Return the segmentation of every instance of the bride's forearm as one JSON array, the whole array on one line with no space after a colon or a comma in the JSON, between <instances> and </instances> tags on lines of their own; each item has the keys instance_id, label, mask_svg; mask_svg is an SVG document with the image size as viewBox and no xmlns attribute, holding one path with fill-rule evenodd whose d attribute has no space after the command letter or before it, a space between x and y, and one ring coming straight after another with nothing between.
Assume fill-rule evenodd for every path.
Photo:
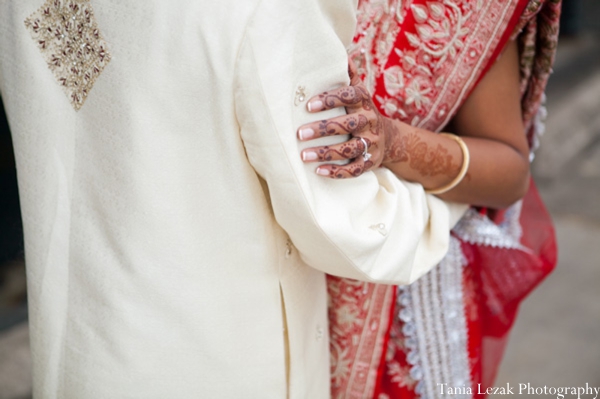
<instances>
[{"instance_id":1,"label":"bride's forearm","mask_svg":"<svg viewBox=\"0 0 600 399\"><path fill-rule=\"evenodd\" d=\"M459 184L439 197L452 201L503 209L521 198L527 190L529 178L529 162L519 151L502 142L487 138L461 137L469 149L470 157L469 167L465 176ZM389 169L402 179L422 184L426 189L431 190L443 187L452 182L459 173L464 160L462 151L456 140L386 118L386 128L389 133L383 165Z\"/></svg>"},{"instance_id":2,"label":"bride's forearm","mask_svg":"<svg viewBox=\"0 0 600 399\"><path fill-rule=\"evenodd\" d=\"M485 138L469 137L462 137L469 148L471 161L467 174L463 180L455 189L439 196L447 200L459 202L465 202L475 205L497 208L506 208L524 196L529 188L530 166L528 154L523 154L516 149L505 143Z\"/></svg>"}]
</instances>

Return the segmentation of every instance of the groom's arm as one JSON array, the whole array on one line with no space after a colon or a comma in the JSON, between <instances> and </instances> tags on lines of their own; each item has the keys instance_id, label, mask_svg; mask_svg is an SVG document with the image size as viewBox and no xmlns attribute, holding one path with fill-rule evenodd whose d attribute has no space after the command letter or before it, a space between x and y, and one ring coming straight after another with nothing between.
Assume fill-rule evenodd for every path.
<instances>
[{"instance_id":1,"label":"groom's arm","mask_svg":"<svg viewBox=\"0 0 600 399\"><path fill-rule=\"evenodd\" d=\"M236 71L236 111L249 160L261 177L266 180L273 209L277 221L287 232L306 263L327 273L357 279L402 284L413 282L441 260L448 248L449 230L467 207L448 204L435 197L425 194L421 186L401 181L385 168L366 173L358 178L341 181L316 176L313 165L306 166L300 159L301 144L295 134L297 127L314 119L306 110L305 99L330 88L348 84L346 46L351 39L354 29L354 2L350 0L325 1L311 0L296 2L270 0L263 2L248 27L240 49ZM321 117L332 117L340 109L331 111ZM345 140L344 136L329 140Z\"/></svg>"}]
</instances>

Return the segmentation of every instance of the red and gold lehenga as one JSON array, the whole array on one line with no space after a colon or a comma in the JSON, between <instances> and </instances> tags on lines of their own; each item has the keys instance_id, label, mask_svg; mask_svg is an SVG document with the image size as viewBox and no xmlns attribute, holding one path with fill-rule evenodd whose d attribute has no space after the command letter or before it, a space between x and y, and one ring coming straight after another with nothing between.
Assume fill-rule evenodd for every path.
<instances>
[{"instance_id":1,"label":"red and gold lehenga","mask_svg":"<svg viewBox=\"0 0 600 399\"><path fill-rule=\"evenodd\" d=\"M452 231L450 249L443 261L430 272L410 286L398 287L372 284L328 276L332 374L332 398L460 398L483 397L479 392L492 385L520 302L552 271L556 262L556 243L551 222L533 184L523 200L503 211L471 208ZM509 39L519 40L522 104L523 119L532 153L543 130L543 95L556 48L560 0L359 0L358 31L349 54L383 114L432 131L443 130L481 78L497 58Z\"/></svg>"}]
</instances>

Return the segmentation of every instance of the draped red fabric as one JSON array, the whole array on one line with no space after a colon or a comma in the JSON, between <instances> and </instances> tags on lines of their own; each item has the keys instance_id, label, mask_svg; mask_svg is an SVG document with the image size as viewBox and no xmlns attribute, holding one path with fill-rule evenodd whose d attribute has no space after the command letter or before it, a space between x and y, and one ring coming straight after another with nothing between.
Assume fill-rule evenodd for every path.
<instances>
[{"instance_id":1,"label":"draped red fabric","mask_svg":"<svg viewBox=\"0 0 600 399\"><path fill-rule=\"evenodd\" d=\"M480 274L482 291L481 331L482 335L482 359L484 359L481 383L484 387L492 386L501 360L509 333L517 315L519 305L554 268L557 261L557 247L554 228L549 215L532 180L529 192L523 200L523 205L520 221L522 232L521 242L526 250L506 250L483 246L471 246L463 243L465 252L472 251L476 260L471 267ZM497 223L502 223L502 213L497 213L493 220Z\"/></svg>"},{"instance_id":2,"label":"draped red fabric","mask_svg":"<svg viewBox=\"0 0 600 399\"><path fill-rule=\"evenodd\" d=\"M361 0L359 4L358 27L354 45L349 53L383 114L432 131L441 131L498 56L509 39L517 38L521 55L522 99L523 118L530 143L535 146L540 123L536 119L556 47L560 0L463 0L443 1L421 0ZM466 264L462 272L463 311L467 332L466 348L470 375L470 397L485 397L480 391L493 384L520 303L552 270L556 263L556 243L552 222L532 181L529 192L523 200L517 226L520 233L518 247L504 247L461 237L460 245ZM332 398L420 398L415 391L419 379L407 357L409 353L405 344L405 323L397 316L396 287L364 283L328 276L330 328L332 355ZM483 217L499 226L509 222L505 211L479 210ZM436 392L434 397L453 397L450 393Z\"/></svg>"}]
</instances>

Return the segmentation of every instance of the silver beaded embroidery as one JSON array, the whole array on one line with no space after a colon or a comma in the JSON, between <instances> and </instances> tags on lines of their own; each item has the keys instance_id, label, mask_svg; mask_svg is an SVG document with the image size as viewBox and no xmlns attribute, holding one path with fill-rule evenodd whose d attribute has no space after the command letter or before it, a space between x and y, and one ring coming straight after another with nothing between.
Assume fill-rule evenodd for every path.
<instances>
[{"instance_id":1,"label":"silver beaded embroidery","mask_svg":"<svg viewBox=\"0 0 600 399\"><path fill-rule=\"evenodd\" d=\"M78 110L83 106L94 84L99 76L111 59L110 53L97 25L91 4L89 0L47 0L38 10L25 20L25 25L30 32L55 77L66 93L73 107Z\"/></svg>"},{"instance_id":2,"label":"silver beaded embroidery","mask_svg":"<svg viewBox=\"0 0 600 399\"><path fill-rule=\"evenodd\" d=\"M399 290L398 303L400 311L398 316L404 323L403 332L407 349L407 360L411 367L410 376L418 382L414 392L422 399L447 398L470 398L471 395L460 393L455 394L441 393L440 384L452 387L471 387L471 381L468 355L466 318L464 313L462 275L466 260L462 253L459 240L451 236L449 252L439 265L416 282Z\"/></svg>"}]
</instances>

